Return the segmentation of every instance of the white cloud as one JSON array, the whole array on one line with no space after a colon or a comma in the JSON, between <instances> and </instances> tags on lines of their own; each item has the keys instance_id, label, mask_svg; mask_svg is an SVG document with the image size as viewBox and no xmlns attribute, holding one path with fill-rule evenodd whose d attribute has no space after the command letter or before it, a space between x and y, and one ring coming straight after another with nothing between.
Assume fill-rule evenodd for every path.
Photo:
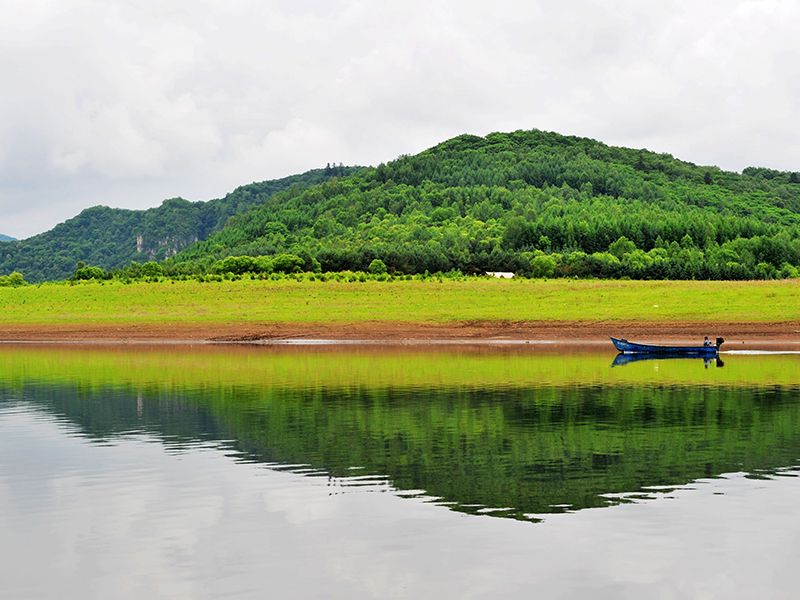
<instances>
[{"instance_id":1,"label":"white cloud","mask_svg":"<svg viewBox=\"0 0 800 600\"><path fill-rule=\"evenodd\" d=\"M7 1L0 8L0 70L4 91L0 101L0 232L20 237L41 231L93 204L144 208L176 194L196 200L220 196L240 184L292 174L330 162L373 164L420 150L459 133L538 128L598 138L606 142L669 152L686 160L738 170L752 164L800 171L800 78L795 76L800 52L800 4L781 0L642 3L634 0L498 1L492 3L446 0L396 2L346 1L167 0L131 3L91 0Z\"/></svg>"}]
</instances>

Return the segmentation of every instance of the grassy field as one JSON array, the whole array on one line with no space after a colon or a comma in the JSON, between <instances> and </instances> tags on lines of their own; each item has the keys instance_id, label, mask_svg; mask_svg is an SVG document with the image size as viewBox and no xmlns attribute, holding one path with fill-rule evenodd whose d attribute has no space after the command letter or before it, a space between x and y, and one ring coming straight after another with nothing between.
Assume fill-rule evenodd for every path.
<instances>
[{"instance_id":1,"label":"grassy field","mask_svg":"<svg viewBox=\"0 0 800 600\"><path fill-rule=\"evenodd\" d=\"M58 283L0 289L0 323L78 323L85 322L125 324L140 323L270 323L340 323L374 321L446 323L473 320L550 321L563 320L590 321L716 321L756 322L800 320L800 282L796 280L742 282L671 281L501 280L488 279L342 282L295 280L262 281L245 279L237 281L206 282L186 281L137 282L126 284L119 282Z\"/></svg>"}]
</instances>

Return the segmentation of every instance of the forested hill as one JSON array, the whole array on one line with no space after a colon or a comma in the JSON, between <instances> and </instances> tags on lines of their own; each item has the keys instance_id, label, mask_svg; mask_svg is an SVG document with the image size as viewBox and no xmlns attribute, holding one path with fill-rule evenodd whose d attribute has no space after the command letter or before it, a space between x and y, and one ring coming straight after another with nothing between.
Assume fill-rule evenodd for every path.
<instances>
[{"instance_id":1,"label":"forested hill","mask_svg":"<svg viewBox=\"0 0 800 600\"><path fill-rule=\"evenodd\" d=\"M146 210L126 210L98 206L84 210L77 216L44 233L23 240L6 243L0 247L0 276L16 271L23 273L28 282L68 278L75 272L76 264L80 261L107 269L116 269L127 266L133 261L143 262L164 260L223 227L232 216L245 212L254 205L262 203L276 192L294 187L301 188L317 185L333 177L346 175L359 171L356 167L330 166L325 169L315 169L299 175L242 186L223 198L204 202L191 202L178 198L166 200L158 207Z\"/></svg>"},{"instance_id":2,"label":"forested hill","mask_svg":"<svg viewBox=\"0 0 800 600\"><path fill-rule=\"evenodd\" d=\"M533 130L454 138L424 152L311 187L280 192L250 210L231 219L225 228L165 262L166 273L185 274L229 268L216 261L229 256L298 255L305 269L340 270L367 270L374 259L382 261L390 271L413 273L458 270L465 273L499 270L544 276L729 279L797 277L800 264L800 178L797 173L750 167L740 174L678 160L667 154L607 146L594 140ZM251 269L253 262L243 261L236 269Z\"/></svg>"},{"instance_id":3,"label":"forested hill","mask_svg":"<svg viewBox=\"0 0 800 600\"><path fill-rule=\"evenodd\" d=\"M15 241L15 238L13 238L9 236L1 234L0 235L0 242L6 242Z\"/></svg>"}]
</instances>

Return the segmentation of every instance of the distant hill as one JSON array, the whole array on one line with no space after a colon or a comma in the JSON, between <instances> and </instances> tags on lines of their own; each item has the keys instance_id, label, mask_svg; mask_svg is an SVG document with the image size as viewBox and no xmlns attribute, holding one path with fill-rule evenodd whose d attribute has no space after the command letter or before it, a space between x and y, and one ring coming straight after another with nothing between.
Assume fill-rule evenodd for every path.
<instances>
[{"instance_id":1,"label":"distant hill","mask_svg":"<svg viewBox=\"0 0 800 600\"><path fill-rule=\"evenodd\" d=\"M242 186L223 198L204 202L190 202L180 198L166 200L158 207L145 210L127 210L98 206L84 210L77 216L44 233L25 239L4 244L0 253L0 276L16 271L23 273L28 282L63 279L72 275L78 261L108 269L124 267L132 261L143 262L168 258L223 227L229 219L264 201L278 191L313 186L335 177L345 176L358 171L356 167L329 167L325 169L315 169L299 175Z\"/></svg>"},{"instance_id":2,"label":"distant hill","mask_svg":"<svg viewBox=\"0 0 800 600\"><path fill-rule=\"evenodd\" d=\"M800 264L800 174L752 167L740 174L678 160L667 154L609 146L591 139L533 130L475 136L464 134L423 152L303 190L277 193L262 204L232 218L223 229L184 250L164 263L166 271L178 274L208 271L224 256L295 254L303 259L306 270L319 264L323 271L367 270L374 259L382 261L391 272L414 273L459 270L465 273L512 271L541 276L620 277L655 279L736 279L797 277Z\"/></svg>"},{"instance_id":3,"label":"distant hill","mask_svg":"<svg viewBox=\"0 0 800 600\"><path fill-rule=\"evenodd\" d=\"M7 242L16 241L16 239L6 235L0 234L0 242Z\"/></svg>"},{"instance_id":4,"label":"distant hill","mask_svg":"<svg viewBox=\"0 0 800 600\"><path fill-rule=\"evenodd\" d=\"M589 277L647 279L764 279L800 277L800 173L750 167L740 174L682 161L668 154L610 146L591 139L535 130L477 136L461 135L418 154L368 168L330 167L287 178L242 187L222 199L193 203L177 198L144 212L95 207L41 235L4 245L0 254L0 275L20 270L29 282L71 276L78 260L107 269L122 268L132 261L159 260L167 275L202 274L227 268L256 268L253 260L218 262L229 256L297 255L280 259L281 270L296 268L328 271L385 269L395 273L512 271L542 277ZM269 270L270 261L262 260L257 268Z\"/></svg>"}]
</instances>

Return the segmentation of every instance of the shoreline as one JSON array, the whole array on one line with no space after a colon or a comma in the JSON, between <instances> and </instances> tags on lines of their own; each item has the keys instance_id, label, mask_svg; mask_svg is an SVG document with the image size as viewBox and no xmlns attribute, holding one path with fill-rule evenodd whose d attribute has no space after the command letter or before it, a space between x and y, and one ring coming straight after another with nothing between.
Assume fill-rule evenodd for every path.
<instances>
[{"instance_id":1,"label":"shoreline","mask_svg":"<svg viewBox=\"0 0 800 600\"><path fill-rule=\"evenodd\" d=\"M800 344L800 321L776 322L734 322L712 321L649 322L633 321L596 322L584 321L470 321L446 323L373 321L356 323L172 323L149 323L120 325L113 323L30 324L18 323L0 325L0 343L159 343L170 344L193 343L314 344L373 344L476 343L480 344L549 343L607 343L611 335L642 342L671 343L699 343L704 336L726 338L726 346L760 344Z\"/></svg>"}]
</instances>

